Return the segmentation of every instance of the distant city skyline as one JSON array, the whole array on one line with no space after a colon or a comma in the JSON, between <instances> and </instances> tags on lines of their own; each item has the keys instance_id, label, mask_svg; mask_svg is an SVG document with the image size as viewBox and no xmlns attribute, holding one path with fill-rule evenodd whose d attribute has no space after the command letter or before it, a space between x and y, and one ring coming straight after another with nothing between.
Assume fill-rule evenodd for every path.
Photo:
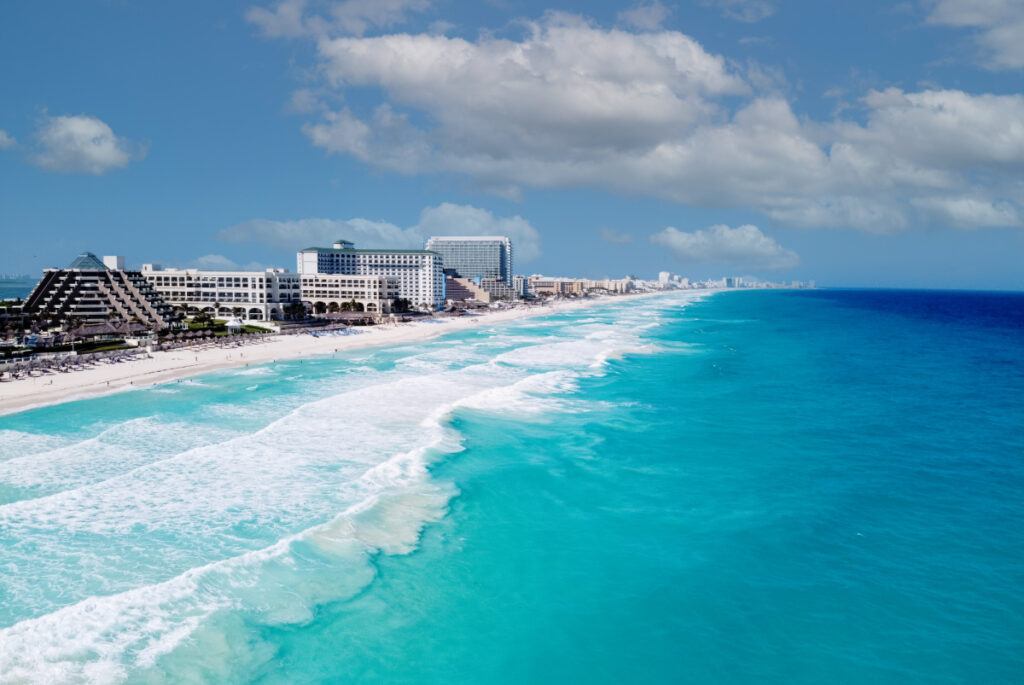
<instances>
[{"instance_id":1,"label":"distant city skyline","mask_svg":"<svg viewBox=\"0 0 1024 685\"><path fill-rule=\"evenodd\" d=\"M1024 96L1020 87L1024 50L999 36L1024 32L1024 3L945 0L843 4L762 0L464 3L406 0L377 3L348 0L193 2L142 6L97 1L15 4L0 9L0 153L0 272L32 275L67 262L81 251L127 255L130 266L154 261L183 268L230 269L288 265L295 250L345 237L362 246L419 249L430 235L509 235L516 245L515 272L602 278L669 271L697 280L726 275L845 286L1023 289Z\"/></svg>"}]
</instances>

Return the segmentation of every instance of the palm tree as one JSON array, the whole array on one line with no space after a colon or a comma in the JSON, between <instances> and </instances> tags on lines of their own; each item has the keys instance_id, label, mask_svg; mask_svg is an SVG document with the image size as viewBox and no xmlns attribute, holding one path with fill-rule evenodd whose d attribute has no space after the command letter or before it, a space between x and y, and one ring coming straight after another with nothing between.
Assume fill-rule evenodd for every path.
<instances>
[{"instance_id":1,"label":"palm tree","mask_svg":"<svg viewBox=\"0 0 1024 685\"><path fill-rule=\"evenodd\" d=\"M306 308L304 304L300 302L293 302L293 303L286 305L284 309L285 313L288 317L296 320L300 320L306 318Z\"/></svg>"},{"instance_id":2,"label":"palm tree","mask_svg":"<svg viewBox=\"0 0 1024 685\"><path fill-rule=\"evenodd\" d=\"M61 324L63 329L70 338L72 350L74 352L74 345L77 331L82 327L83 323L82 319L71 314L67 314Z\"/></svg>"}]
</instances>

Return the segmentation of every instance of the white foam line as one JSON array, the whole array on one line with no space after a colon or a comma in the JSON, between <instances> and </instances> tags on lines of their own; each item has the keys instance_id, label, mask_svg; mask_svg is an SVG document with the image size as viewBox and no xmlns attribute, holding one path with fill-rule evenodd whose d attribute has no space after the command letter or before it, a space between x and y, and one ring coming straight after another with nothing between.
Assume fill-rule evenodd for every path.
<instances>
[{"instance_id":1,"label":"white foam line","mask_svg":"<svg viewBox=\"0 0 1024 685\"><path fill-rule=\"evenodd\" d=\"M461 443L444 424L459 406L476 406L474 399L502 389L523 389L527 377L507 386L485 389L440 407L420 423L428 440L367 470L357 483L372 492L328 522L283 538L268 547L197 567L164 582L102 597L94 596L40 617L25 620L0 631L0 682L72 682L95 683L115 682L126 678L131 669L151 667L160 656L176 648L215 612L241 607L233 591L255 584L253 568L287 556L297 541L308 541L336 557L351 553L353 542L359 549L349 561L355 563L376 553L401 554L415 550L424 526L445 516L449 499L457 493L453 485L429 482L429 455L443 446L448 453L461 449ZM402 514L416 513L401 529L378 525L368 516L388 497L411 496L401 507ZM263 610L281 617L306 614L272 606ZM289 592L278 601L305 601L295 592ZM221 576L220 582L211 581L213 575Z\"/></svg>"}]
</instances>

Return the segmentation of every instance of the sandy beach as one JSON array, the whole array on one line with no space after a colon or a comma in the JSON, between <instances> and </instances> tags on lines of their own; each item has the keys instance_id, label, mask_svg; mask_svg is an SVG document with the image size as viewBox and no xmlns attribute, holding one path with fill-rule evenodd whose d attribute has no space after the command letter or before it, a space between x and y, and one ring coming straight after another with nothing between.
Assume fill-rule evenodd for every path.
<instances>
[{"instance_id":1,"label":"sandy beach","mask_svg":"<svg viewBox=\"0 0 1024 685\"><path fill-rule=\"evenodd\" d=\"M560 302L548 305L486 311L461 317L433 319L402 324L357 328L358 334L342 336L329 335L318 337L306 334L270 337L266 342L227 349L182 349L153 352L150 358L118 364L0 383L0 415L157 384L227 368L247 366L370 347L410 343L481 326L614 302L657 294L649 293Z\"/></svg>"}]
</instances>

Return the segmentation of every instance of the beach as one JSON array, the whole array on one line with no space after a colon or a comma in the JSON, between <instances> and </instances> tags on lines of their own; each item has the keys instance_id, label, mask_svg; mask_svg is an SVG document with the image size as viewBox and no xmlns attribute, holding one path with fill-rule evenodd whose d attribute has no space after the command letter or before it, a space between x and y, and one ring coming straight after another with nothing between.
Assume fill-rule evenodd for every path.
<instances>
[{"instance_id":1,"label":"beach","mask_svg":"<svg viewBox=\"0 0 1024 685\"><path fill-rule=\"evenodd\" d=\"M236 348L184 349L153 352L150 357L120 364L102 365L69 373L57 373L0 384L0 415L172 381L223 369L262 364L371 347L411 343L481 326L567 311L581 307L620 302L624 299L649 296L653 293L561 301L554 304L498 310L487 310L458 317L447 317L397 324L388 324L350 329L356 334L315 336L306 334L271 336L264 343L244 345Z\"/></svg>"}]
</instances>

